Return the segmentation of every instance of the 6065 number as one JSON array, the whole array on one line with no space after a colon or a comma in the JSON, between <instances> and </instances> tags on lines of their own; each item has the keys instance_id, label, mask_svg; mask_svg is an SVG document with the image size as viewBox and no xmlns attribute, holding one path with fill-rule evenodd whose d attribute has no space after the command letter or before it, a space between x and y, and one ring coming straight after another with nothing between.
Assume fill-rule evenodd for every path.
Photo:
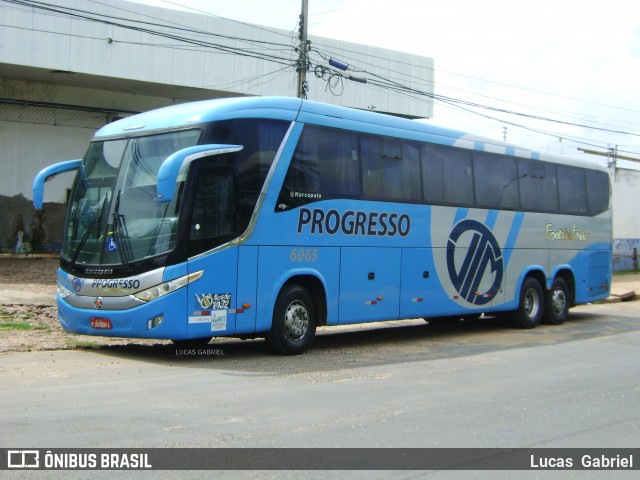
<instances>
[{"instance_id":1,"label":"6065 number","mask_svg":"<svg viewBox=\"0 0 640 480\"><path fill-rule=\"evenodd\" d=\"M294 248L290 254L290 262L316 262L318 258L318 249Z\"/></svg>"}]
</instances>

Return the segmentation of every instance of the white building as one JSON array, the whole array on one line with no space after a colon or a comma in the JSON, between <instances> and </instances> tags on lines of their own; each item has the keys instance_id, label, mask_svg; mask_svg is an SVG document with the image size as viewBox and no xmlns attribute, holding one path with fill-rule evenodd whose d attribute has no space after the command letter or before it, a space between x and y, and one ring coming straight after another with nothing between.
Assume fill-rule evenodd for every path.
<instances>
[{"instance_id":1,"label":"white building","mask_svg":"<svg viewBox=\"0 0 640 480\"><path fill-rule=\"evenodd\" d=\"M62 175L47 185L44 211L35 216L31 203L31 183L36 173L45 166L60 161L82 157L95 130L116 118L174 103L211 98L244 95L262 95L297 96L296 68L298 39L295 33L244 24L217 17L158 8L117 0L102 3L79 0L57 0L53 2L34 2L30 8L0 1L0 117L0 166L0 252L15 249L18 232L22 231L25 239L39 245L59 242L66 197L73 175ZM416 118L432 118L433 59L328 39L310 37L308 98L363 109L368 109ZM369 82L351 81L334 73L342 71L329 68L331 58L358 68L343 73ZM428 94L415 95L382 85L388 81Z\"/></svg>"},{"instance_id":2,"label":"white building","mask_svg":"<svg viewBox=\"0 0 640 480\"><path fill-rule=\"evenodd\" d=\"M628 271L633 270L638 271L640 259L640 220L639 210L637 204L640 187L640 170L620 168L614 168L612 186L613 192L612 204L614 213L613 220L613 229L614 271Z\"/></svg>"}]
</instances>

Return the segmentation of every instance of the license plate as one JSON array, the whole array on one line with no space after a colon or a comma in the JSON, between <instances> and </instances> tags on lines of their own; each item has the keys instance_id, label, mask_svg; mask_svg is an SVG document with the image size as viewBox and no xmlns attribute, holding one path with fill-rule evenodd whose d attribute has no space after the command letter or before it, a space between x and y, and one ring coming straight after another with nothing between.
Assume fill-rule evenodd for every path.
<instances>
[{"instance_id":1,"label":"license plate","mask_svg":"<svg viewBox=\"0 0 640 480\"><path fill-rule=\"evenodd\" d=\"M112 329L112 324L110 320L111 319L99 317L92 317L91 316L90 321L91 326L95 329Z\"/></svg>"}]
</instances>

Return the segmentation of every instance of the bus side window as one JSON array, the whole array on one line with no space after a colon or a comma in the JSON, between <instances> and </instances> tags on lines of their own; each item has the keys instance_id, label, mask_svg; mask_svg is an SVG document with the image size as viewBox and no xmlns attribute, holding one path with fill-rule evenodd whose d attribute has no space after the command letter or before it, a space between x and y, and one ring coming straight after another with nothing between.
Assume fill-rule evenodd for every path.
<instances>
[{"instance_id":1,"label":"bus side window","mask_svg":"<svg viewBox=\"0 0 640 480\"><path fill-rule=\"evenodd\" d=\"M421 149L422 172L423 182L423 195L426 203L455 205L474 206L474 189L471 160L471 155L469 151L453 148L424 144Z\"/></svg>"},{"instance_id":2,"label":"bus side window","mask_svg":"<svg viewBox=\"0 0 640 480\"><path fill-rule=\"evenodd\" d=\"M363 191L365 199L389 201L399 201L420 202L421 196L419 152L417 146L405 141L401 142L366 136L361 139L363 177Z\"/></svg>"},{"instance_id":3,"label":"bus side window","mask_svg":"<svg viewBox=\"0 0 640 480\"><path fill-rule=\"evenodd\" d=\"M537 160L520 159L519 162L519 168L518 172L520 187L521 209L526 210L544 212L558 212L558 194L556 170L555 165Z\"/></svg>"},{"instance_id":4,"label":"bus side window","mask_svg":"<svg viewBox=\"0 0 640 480\"><path fill-rule=\"evenodd\" d=\"M496 155L476 152L473 156L475 180L476 196L477 204L482 207L493 209L497 208L514 209L519 209L519 190L518 175L515 160L507 157Z\"/></svg>"},{"instance_id":5,"label":"bus side window","mask_svg":"<svg viewBox=\"0 0 640 480\"><path fill-rule=\"evenodd\" d=\"M587 189L589 214L593 216L597 215L607 210L609 206L610 192L609 178L607 173L594 171L587 171Z\"/></svg>"},{"instance_id":6,"label":"bus side window","mask_svg":"<svg viewBox=\"0 0 640 480\"><path fill-rule=\"evenodd\" d=\"M576 214L583 215L588 214L585 172L579 169L570 167L559 166L558 171L559 203L561 213L568 214Z\"/></svg>"},{"instance_id":7,"label":"bus side window","mask_svg":"<svg viewBox=\"0 0 640 480\"><path fill-rule=\"evenodd\" d=\"M351 133L333 129L311 126L307 126L303 132L292 158L276 207L276 211L282 211L316 201L337 198L360 198L360 175L357 136Z\"/></svg>"},{"instance_id":8,"label":"bus side window","mask_svg":"<svg viewBox=\"0 0 640 480\"><path fill-rule=\"evenodd\" d=\"M320 183L320 192L324 198L358 198L360 194L359 165L357 137L353 134L341 131L321 130L318 134L318 156Z\"/></svg>"}]
</instances>

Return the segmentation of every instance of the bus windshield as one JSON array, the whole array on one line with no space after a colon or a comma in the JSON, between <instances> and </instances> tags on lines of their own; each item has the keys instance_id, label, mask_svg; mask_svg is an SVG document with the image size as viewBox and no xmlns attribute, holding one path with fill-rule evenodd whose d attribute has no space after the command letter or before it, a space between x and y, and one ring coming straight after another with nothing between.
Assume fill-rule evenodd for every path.
<instances>
[{"instance_id":1,"label":"bus windshield","mask_svg":"<svg viewBox=\"0 0 640 480\"><path fill-rule=\"evenodd\" d=\"M280 120L247 118L223 120L202 125L198 128L92 142L72 191L61 252L65 267L109 266L111 273L140 273L141 262L171 252L193 256L221 245L241 235L248 226L268 172L290 123ZM174 152L200 144L233 144L242 146L240 151L201 158L183 168L178 175L172 200L164 203L158 200L157 182L160 166ZM186 217L180 220L180 211Z\"/></svg>"},{"instance_id":2,"label":"bus windshield","mask_svg":"<svg viewBox=\"0 0 640 480\"><path fill-rule=\"evenodd\" d=\"M73 263L97 265L122 265L167 252L174 248L176 240L178 197L167 204L158 202L156 191L158 169L167 156L178 150L197 144L201 133L200 128L140 137L92 142L85 158L83 173L77 177L70 200L61 255Z\"/></svg>"}]
</instances>

